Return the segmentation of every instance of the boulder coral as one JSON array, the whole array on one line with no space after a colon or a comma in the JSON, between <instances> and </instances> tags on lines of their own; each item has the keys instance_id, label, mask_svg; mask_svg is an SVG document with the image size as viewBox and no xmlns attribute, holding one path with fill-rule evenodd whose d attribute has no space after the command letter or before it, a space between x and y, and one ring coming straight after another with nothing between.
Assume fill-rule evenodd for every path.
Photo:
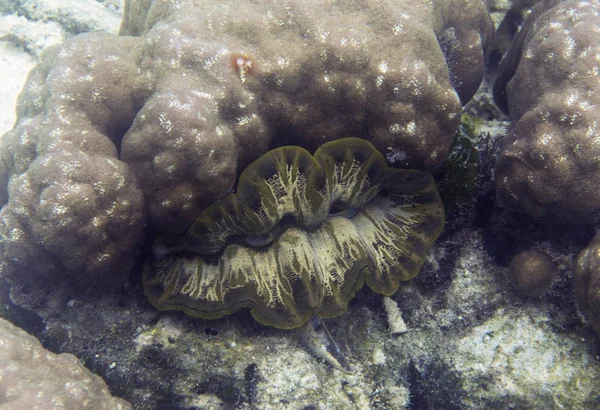
<instances>
[{"instance_id":1,"label":"boulder coral","mask_svg":"<svg viewBox=\"0 0 600 410\"><path fill-rule=\"evenodd\" d=\"M18 124L0 139L0 201L3 205L0 214L0 270L2 276L21 281L44 279L51 281L65 277L89 287L102 284L107 280L116 285L124 281L133 264L141 241L145 219L143 192L129 166L119 160L117 148L135 113L137 105L134 98L136 67L129 57L135 39L98 34L85 34L47 51L40 63L30 74L17 106Z\"/></svg>"},{"instance_id":2,"label":"boulder coral","mask_svg":"<svg viewBox=\"0 0 600 410\"><path fill-rule=\"evenodd\" d=\"M536 5L515 39L512 47L502 59L494 89L494 96L499 106L507 110L513 122L509 135L503 140L496 168L496 191L500 203L522 213L536 217L544 217L561 222L570 221L579 223L593 220L600 210L600 121L600 4L599 0L561 2L554 0L545 0Z\"/></svg>"},{"instance_id":3,"label":"boulder coral","mask_svg":"<svg viewBox=\"0 0 600 410\"><path fill-rule=\"evenodd\" d=\"M89 410L132 410L131 404L120 398L112 397L106 384L101 378L91 372L74 356L68 353L56 354L46 350L36 338L0 317L0 409L30 409L55 408Z\"/></svg>"},{"instance_id":4,"label":"boulder coral","mask_svg":"<svg viewBox=\"0 0 600 410\"><path fill-rule=\"evenodd\" d=\"M540 297L548 290L552 283L558 276L558 270L557 266L549 255L545 252L535 249L523 251L514 256L510 263L509 272L510 279L517 290L525 295L532 297Z\"/></svg>"},{"instance_id":5,"label":"boulder coral","mask_svg":"<svg viewBox=\"0 0 600 410\"><path fill-rule=\"evenodd\" d=\"M145 225L160 233L184 233L203 208L230 193L241 170L270 149L291 144L313 150L327 141L358 135L372 142L395 166L433 171L443 162L460 119L461 105L473 95L483 75L483 64L491 39L492 23L480 0L408 1L274 1L264 2L184 0L175 2L128 0L120 36L93 33L77 36L46 52L30 75L19 100L17 124L0 142L0 239L2 276L17 280L70 277L85 285L120 283L132 266L144 238Z\"/></svg>"},{"instance_id":6,"label":"boulder coral","mask_svg":"<svg viewBox=\"0 0 600 410\"><path fill-rule=\"evenodd\" d=\"M269 149L286 145L297 145L313 151L325 142L351 136L363 137L371 142L392 162L404 168L434 170L443 163L460 120L461 104L471 98L482 79L485 55L491 43L492 25L483 3L478 0L420 2L410 1L285 1L251 2L200 0L183 0L176 3L139 1L129 1L121 30L122 34L142 35L144 39L138 59L141 75L150 85L149 94L123 141L121 158L130 165L141 182L149 204L149 223L163 231L181 232L191 224L201 208L228 193L237 177L236 173Z\"/></svg>"}]
</instances>

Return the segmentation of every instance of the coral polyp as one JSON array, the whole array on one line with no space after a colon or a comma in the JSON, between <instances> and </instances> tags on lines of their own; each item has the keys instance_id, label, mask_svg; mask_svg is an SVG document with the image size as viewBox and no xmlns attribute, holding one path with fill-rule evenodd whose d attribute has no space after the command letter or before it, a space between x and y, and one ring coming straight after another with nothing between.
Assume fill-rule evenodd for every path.
<instances>
[{"instance_id":1,"label":"coral polyp","mask_svg":"<svg viewBox=\"0 0 600 410\"><path fill-rule=\"evenodd\" d=\"M204 209L185 235L159 237L155 244L155 256L147 259L144 275L145 291L152 304L162 310L181 310L192 315L212 320L248 307L258 322L280 328L293 328L304 324L314 312L323 317L333 317L345 312L348 303L365 283L376 292L391 296L398 288L400 281L409 280L418 273L430 244L438 237L444 222L443 208L433 178L426 172L394 169L387 166L385 158L367 140L347 138L323 144L312 156L301 147L285 146L268 152L254 162L241 174L236 192Z\"/></svg>"},{"instance_id":2,"label":"coral polyp","mask_svg":"<svg viewBox=\"0 0 600 410\"><path fill-rule=\"evenodd\" d=\"M231 56L231 64L233 68L238 75L242 83L246 82L247 75L253 74L256 68L256 63L254 58L244 53L233 53Z\"/></svg>"}]
</instances>

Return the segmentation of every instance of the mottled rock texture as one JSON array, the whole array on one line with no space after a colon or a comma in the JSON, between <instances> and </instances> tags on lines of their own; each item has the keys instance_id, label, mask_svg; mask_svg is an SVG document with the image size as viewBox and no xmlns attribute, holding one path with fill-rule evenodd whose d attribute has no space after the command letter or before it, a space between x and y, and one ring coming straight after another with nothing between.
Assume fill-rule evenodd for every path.
<instances>
[{"instance_id":1,"label":"mottled rock texture","mask_svg":"<svg viewBox=\"0 0 600 410\"><path fill-rule=\"evenodd\" d=\"M600 105L600 2L596 0L559 2L551 0L541 2L536 6L516 37L513 46L502 60L494 92L498 105L507 109L514 122L509 134L504 140L496 171L496 186L498 198L504 205L531 216L547 217L556 221L586 221L597 215L600 207Z\"/></svg>"},{"instance_id":2,"label":"mottled rock texture","mask_svg":"<svg viewBox=\"0 0 600 410\"><path fill-rule=\"evenodd\" d=\"M123 410L132 409L131 405L123 399L112 397L104 381L84 367L74 355L66 353L58 355L44 349L37 339L4 319L0 319L0 409L42 409Z\"/></svg>"}]
</instances>

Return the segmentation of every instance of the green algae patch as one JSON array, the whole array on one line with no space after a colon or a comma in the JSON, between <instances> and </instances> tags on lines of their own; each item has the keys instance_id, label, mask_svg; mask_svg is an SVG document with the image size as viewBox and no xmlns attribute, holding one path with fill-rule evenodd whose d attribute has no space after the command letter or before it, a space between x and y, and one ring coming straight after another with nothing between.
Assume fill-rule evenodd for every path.
<instances>
[{"instance_id":1,"label":"green algae patch","mask_svg":"<svg viewBox=\"0 0 600 410\"><path fill-rule=\"evenodd\" d=\"M345 138L322 145L312 156L301 147L287 146L270 151L248 166L240 176L237 191L203 210L185 235L159 237L154 246L155 255L146 260L144 272L144 288L150 302L160 310L180 310L191 315L209 319L219 318L247 307L258 322L280 328L295 328L305 323L314 312L323 317L335 317L346 311L348 303L365 283L374 291L387 295L395 293L401 281L409 280L418 274L428 248L439 235L444 223L444 210L432 176L425 172L389 168L385 159L368 141L356 138Z\"/></svg>"},{"instance_id":2,"label":"green algae patch","mask_svg":"<svg viewBox=\"0 0 600 410\"><path fill-rule=\"evenodd\" d=\"M450 149L448 157L445 163L438 173L439 177L438 185L441 196L446 207L459 207L473 203L478 192L482 176L480 153L476 146L476 142L481 136L480 128L482 120L464 113L461 118L461 123Z\"/></svg>"}]
</instances>

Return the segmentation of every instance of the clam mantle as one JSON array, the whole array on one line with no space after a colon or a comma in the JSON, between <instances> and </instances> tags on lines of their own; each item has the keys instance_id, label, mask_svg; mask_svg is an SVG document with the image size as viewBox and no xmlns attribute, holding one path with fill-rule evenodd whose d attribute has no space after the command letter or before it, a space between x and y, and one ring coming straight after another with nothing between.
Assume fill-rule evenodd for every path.
<instances>
[{"instance_id":1,"label":"clam mantle","mask_svg":"<svg viewBox=\"0 0 600 410\"><path fill-rule=\"evenodd\" d=\"M345 312L348 303L365 283L376 292L391 296L398 288L400 281L409 280L418 273L430 245L438 236L444 224L443 207L432 176L427 172L389 168L385 159L368 141L356 138L346 138L324 144L312 156L300 146L285 146L268 152L251 164L241 174L236 192L203 210L185 235L159 237L154 244L154 255L147 259L144 271L144 289L151 303L161 310L179 310L203 318L218 318L248 307L258 322L280 328L293 328L304 324L314 312L323 317L333 317Z\"/></svg>"}]
</instances>

